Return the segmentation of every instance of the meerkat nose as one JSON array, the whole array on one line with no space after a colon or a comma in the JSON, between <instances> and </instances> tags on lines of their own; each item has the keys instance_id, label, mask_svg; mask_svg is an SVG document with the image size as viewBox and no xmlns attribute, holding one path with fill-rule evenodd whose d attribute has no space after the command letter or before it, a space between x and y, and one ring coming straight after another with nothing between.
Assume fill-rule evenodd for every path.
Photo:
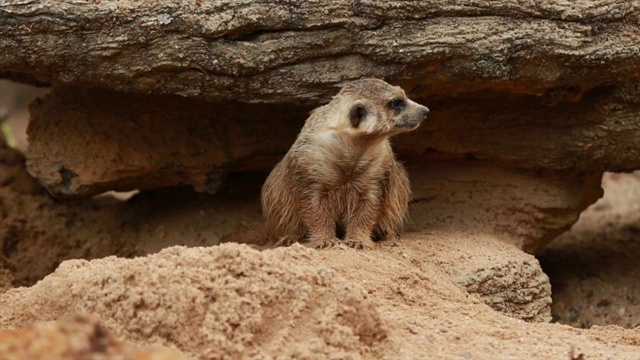
<instances>
[{"instance_id":1,"label":"meerkat nose","mask_svg":"<svg viewBox=\"0 0 640 360\"><path fill-rule=\"evenodd\" d=\"M430 110L430 109L424 106L422 106L422 110L421 108L424 117L425 117L429 114Z\"/></svg>"}]
</instances>

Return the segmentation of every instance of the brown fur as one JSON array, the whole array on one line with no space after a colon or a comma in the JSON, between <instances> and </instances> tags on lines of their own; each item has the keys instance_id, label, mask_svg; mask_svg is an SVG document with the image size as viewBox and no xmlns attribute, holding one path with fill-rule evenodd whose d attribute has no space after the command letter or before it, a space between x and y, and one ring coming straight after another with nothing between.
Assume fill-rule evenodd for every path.
<instances>
[{"instance_id":1,"label":"brown fur","mask_svg":"<svg viewBox=\"0 0 640 360\"><path fill-rule=\"evenodd\" d=\"M405 219L410 198L410 186L406 170L395 158L389 140L392 135L416 129L429 112L427 108L408 99L401 88L392 86L379 79L363 79L349 83L327 104L312 111L293 146L271 173L262 188L262 205L268 228L269 235L276 243L286 245L299 241L308 241L309 245L318 248L332 246L341 242L356 248L367 248L373 244L372 239L380 240L398 235Z\"/></svg>"}]
</instances>

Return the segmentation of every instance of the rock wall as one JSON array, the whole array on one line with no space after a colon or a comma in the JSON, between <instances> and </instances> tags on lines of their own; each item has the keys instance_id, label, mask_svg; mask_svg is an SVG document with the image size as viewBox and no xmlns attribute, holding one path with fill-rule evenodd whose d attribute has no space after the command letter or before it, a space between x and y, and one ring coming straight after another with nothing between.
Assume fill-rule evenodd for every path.
<instances>
[{"instance_id":1,"label":"rock wall","mask_svg":"<svg viewBox=\"0 0 640 360\"><path fill-rule=\"evenodd\" d=\"M415 97L448 96L462 92L496 90L522 94L544 95L551 102L577 97L593 88L616 85L640 79L640 6L634 1L621 0L603 1L579 0L570 2L544 1L533 3L514 1L487 3L473 0L405 1L305 1L161 1L157 0L81 2L71 0L30 2L7 0L0 5L0 32L6 35L0 38L0 70L7 76L49 83L108 88L127 92L174 94L211 100L225 99L259 102L316 103L335 93L335 85L347 80L370 76L382 77L407 86Z\"/></svg>"},{"instance_id":2,"label":"rock wall","mask_svg":"<svg viewBox=\"0 0 640 360\"><path fill-rule=\"evenodd\" d=\"M28 133L31 144L27 154L29 171L53 194L60 197L81 197L109 190L128 190L180 185L190 185L201 191L213 191L228 172L271 169L292 144L310 108L296 105L241 104L236 102L212 103L173 96L136 95L102 90L55 87L51 95L32 105L32 119ZM433 114L417 132L393 138L396 150L401 158L415 164L429 163L434 152L465 154L509 168L558 173L567 177L597 174L606 171L623 171L640 168L640 98L640 86L636 84L622 89L602 89L588 94L580 101L548 106L539 98L505 93L475 94L443 100L423 100L431 107Z\"/></svg>"},{"instance_id":3,"label":"rock wall","mask_svg":"<svg viewBox=\"0 0 640 360\"><path fill-rule=\"evenodd\" d=\"M587 177L573 176L540 176L530 172L503 168L478 161L448 159L429 163L426 167L418 165L409 167L410 176L414 194L414 201L410 208L411 221L406 228L410 231L419 231L423 229L446 231L489 234L530 253L535 253L553 239L570 228L578 219L581 212L602 196L601 177L597 175Z\"/></svg>"}]
</instances>

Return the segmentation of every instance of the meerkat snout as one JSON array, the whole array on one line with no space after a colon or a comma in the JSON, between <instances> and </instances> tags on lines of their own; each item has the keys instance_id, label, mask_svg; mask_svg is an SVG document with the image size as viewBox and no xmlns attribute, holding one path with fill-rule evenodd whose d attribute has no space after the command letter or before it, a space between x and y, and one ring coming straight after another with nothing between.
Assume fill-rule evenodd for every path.
<instances>
[{"instance_id":1,"label":"meerkat snout","mask_svg":"<svg viewBox=\"0 0 640 360\"><path fill-rule=\"evenodd\" d=\"M313 110L292 147L267 178L262 190L262 204L270 238L278 244L289 244L300 241L318 249L343 243L354 248L369 248L374 242L396 237L400 232L408 210L408 205L411 194L408 176L404 166L395 159L389 140L394 135L414 130L421 124L429 112L428 108L409 99L402 89L378 79L362 79L347 83L329 103Z\"/></svg>"},{"instance_id":2,"label":"meerkat snout","mask_svg":"<svg viewBox=\"0 0 640 360\"><path fill-rule=\"evenodd\" d=\"M426 119L428 114L430 111L427 107L417 103L409 99L394 99L389 104L390 108L397 112L395 128L401 132L414 130Z\"/></svg>"},{"instance_id":3,"label":"meerkat snout","mask_svg":"<svg viewBox=\"0 0 640 360\"><path fill-rule=\"evenodd\" d=\"M428 107L415 103L418 105L421 112L422 120L425 120L430 112L430 110Z\"/></svg>"}]
</instances>

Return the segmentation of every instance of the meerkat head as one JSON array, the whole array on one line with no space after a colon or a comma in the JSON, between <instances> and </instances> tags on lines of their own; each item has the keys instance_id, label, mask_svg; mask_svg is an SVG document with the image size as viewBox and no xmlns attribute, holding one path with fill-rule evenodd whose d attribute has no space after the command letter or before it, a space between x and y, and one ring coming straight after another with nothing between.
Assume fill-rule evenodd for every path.
<instances>
[{"instance_id":1,"label":"meerkat head","mask_svg":"<svg viewBox=\"0 0 640 360\"><path fill-rule=\"evenodd\" d=\"M400 87L393 86L379 79L362 79L347 83L332 100L339 108L337 115L332 124L332 128L355 136L364 135L392 136L396 134L416 129L425 118L429 112L428 108L409 99Z\"/></svg>"}]
</instances>

